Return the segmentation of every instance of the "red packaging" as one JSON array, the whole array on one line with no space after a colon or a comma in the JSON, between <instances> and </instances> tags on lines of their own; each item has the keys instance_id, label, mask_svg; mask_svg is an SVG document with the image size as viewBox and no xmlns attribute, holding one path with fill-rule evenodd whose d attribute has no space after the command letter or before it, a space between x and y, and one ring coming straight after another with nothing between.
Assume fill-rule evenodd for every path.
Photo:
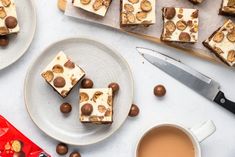
<instances>
[{"instance_id":1,"label":"red packaging","mask_svg":"<svg viewBox=\"0 0 235 157\"><path fill-rule=\"evenodd\" d=\"M49 155L45 152L38 146L30 140L19 131L3 117L0 114L0 157L50 157L50 155Z\"/></svg>"}]
</instances>

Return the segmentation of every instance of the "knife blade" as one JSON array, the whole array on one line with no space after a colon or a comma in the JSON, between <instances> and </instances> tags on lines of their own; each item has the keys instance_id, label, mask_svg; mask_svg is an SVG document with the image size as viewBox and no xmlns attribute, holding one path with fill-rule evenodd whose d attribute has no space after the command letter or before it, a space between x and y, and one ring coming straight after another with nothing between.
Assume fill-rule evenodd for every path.
<instances>
[{"instance_id":1,"label":"knife blade","mask_svg":"<svg viewBox=\"0 0 235 157\"><path fill-rule=\"evenodd\" d=\"M149 49L145 48L137 47L137 51L149 62L163 71L174 78L195 91L201 95L212 101L213 101L227 109L235 114L235 103L227 99L222 91L220 91L220 87L219 83L188 66L184 64L179 60L177 60L171 57L156 51Z\"/></svg>"}]
</instances>

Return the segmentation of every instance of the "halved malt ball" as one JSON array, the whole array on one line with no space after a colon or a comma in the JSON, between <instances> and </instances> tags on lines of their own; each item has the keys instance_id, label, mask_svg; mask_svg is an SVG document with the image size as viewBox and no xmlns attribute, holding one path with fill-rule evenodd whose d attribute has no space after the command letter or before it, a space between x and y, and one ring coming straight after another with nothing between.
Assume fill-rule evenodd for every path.
<instances>
[{"instance_id":1,"label":"halved malt ball","mask_svg":"<svg viewBox=\"0 0 235 157\"><path fill-rule=\"evenodd\" d=\"M11 1L9 0L1 0L2 3L4 7L8 7L11 3Z\"/></svg>"},{"instance_id":2,"label":"halved malt ball","mask_svg":"<svg viewBox=\"0 0 235 157\"><path fill-rule=\"evenodd\" d=\"M103 4L104 6L109 7L111 2L111 0L103 0Z\"/></svg>"},{"instance_id":3,"label":"halved malt ball","mask_svg":"<svg viewBox=\"0 0 235 157\"><path fill-rule=\"evenodd\" d=\"M80 100L80 104L81 103L88 100L89 98L88 94L83 92L81 92L79 96Z\"/></svg>"},{"instance_id":4,"label":"halved malt ball","mask_svg":"<svg viewBox=\"0 0 235 157\"><path fill-rule=\"evenodd\" d=\"M141 7L140 5L141 9L142 10L146 12L148 12L152 10L152 6L150 1L146 0L142 0L141 5L140 3Z\"/></svg>"},{"instance_id":5,"label":"halved malt ball","mask_svg":"<svg viewBox=\"0 0 235 157\"><path fill-rule=\"evenodd\" d=\"M7 27L0 27L0 35L6 35L10 32L9 31Z\"/></svg>"},{"instance_id":6,"label":"halved malt ball","mask_svg":"<svg viewBox=\"0 0 235 157\"><path fill-rule=\"evenodd\" d=\"M219 43L224 39L224 33L222 32L218 32L214 35L213 40L214 42Z\"/></svg>"},{"instance_id":7,"label":"halved malt ball","mask_svg":"<svg viewBox=\"0 0 235 157\"><path fill-rule=\"evenodd\" d=\"M147 16L147 13L142 11L138 12L136 14L136 19L140 21L144 20Z\"/></svg>"},{"instance_id":8,"label":"halved malt ball","mask_svg":"<svg viewBox=\"0 0 235 157\"><path fill-rule=\"evenodd\" d=\"M15 152L20 152L22 149L22 143L20 141L16 140L15 139L12 143L12 148L14 151Z\"/></svg>"},{"instance_id":9,"label":"halved malt ball","mask_svg":"<svg viewBox=\"0 0 235 157\"><path fill-rule=\"evenodd\" d=\"M235 61L235 50L230 50L228 53L227 60L232 63L233 62Z\"/></svg>"},{"instance_id":10,"label":"halved malt ball","mask_svg":"<svg viewBox=\"0 0 235 157\"><path fill-rule=\"evenodd\" d=\"M57 64L53 66L52 71L55 73L63 73L64 71L63 67L61 65Z\"/></svg>"},{"instance_id":11,"label":"halved malt ball","mask_svg":"<svg viewBox=\"0 0 235 157\"><path fill-rule=\"evenodd\" d=\"M0 7L0 18L3 19L8 15L6 13L4 7Z\"/></svg>"},{"instance_id":12,"label":"halved malt ball","mask_svg":"<svg viewBox=\"0 0 235 157\"><path fill-rule=\"evenodd\" d=\"M225 53L218 47L214 46L213 49L214 49L216 53L221 54Z\"/></svg>"},{"instance_id":13,"label":"halved malt ball","mask_svg":"<svg viewBox=\"0 0 235 157\"><path fill-rule=\"evenodd\" d=\"M176 12L175 8L171 7L167 7L169 8L165 8L164 15L165 18L170 20L170 19L174 18L174 17L176 13Z\"/></svg>"},{"instance_id":14,"label":"halved malt ball","mask_svg":"<svg viewBox=\"0 0 235 157\"><path fill-rule=\"evenodd\" d=\"M87 5L92 1L90 0L80 0L81 4L86 5Z\"/></svg>"},{"instance_id":15,"label":"halved malt ball","mask_svg":"<svg viewBox=\"0 0 235 157\"><path fill-rule=\"evenodd\" d=\"M188 42L192 39L191 38L189 34L185 32L181 32L179 36L179 40L184 42Z\"/></svg>"},{"instance_id":16,"label":"halved malt ball","mask_svg":"<svg viewBox=\"0 0 235 157\"><path fill-rule=\"evenodd\" d=\"M112 96L108 96L107 103L110 107L111 106L113 102L113 97Z\"/></svg>"},{"instance_id":17,"label":"halved malt ball","mask_svg":"<svg viewBox=\"0 0 235 157\"><path fill-rule=\"evenodd\" d=\"M51 82L53 80L54 76L53 72L48 70L49 71L47 71L43 73L42 72L42 76L46 81Z\"/></svg>"},{"instance_id":18,"label":"halved malt ball","mask_svg":"<svg viewBox=\"0 0 235 157\"><path fill-rule=\"evenodd\" d=\"M124 4L124 9L128 12L133 12L134 11L134 7L130 4Z\"/></svg>"},{"instance_id":19,"label":"halved malt ball","mask_svg":"<svg viewBox=\"0 0 235 157\"><path fill-rule=\"evenodd\" d=\"M235 31L233 31L227 34L227 39L231 42L235 42Z\"/></svg>"},{"instance_id":20,"label":"halved malt ball","mask_svg":"<svg viewBox=\"0 0 235 157\"><path fill-rule=\"evenodd\" d=\"M126 24L128 22L126 13L122 12L121 14L121 18L122 24Z\"/></svg>"},{"instance_id":21,"label":"halved malt ball","mask_svg":"<svg viewBox=\"0 0 235 157\"><path fill-rule=\"evenodd\" d=\"M139 0L128 0L130 3L135 4L139 2Z\"/></svg>"},{"instance_id":22,"label":"halved malt ball","mask_svg":"<svg viewBox=\"0 0 235 157\"><path fill-rule=\"evenodd\" d=\"M93 101L96 102L96 100L104 93L102 92L99 91L95 92L92 98Z\"/></svg>"},{"instance_id":23,"label":"halved malt ball","mask_svg":"<svg viewBox=\"0 0 235 157\"><path fill-rule=\"evenodd\" d=\"M187 25L187 23L185 21L181 20L176 23L176 27L177 29L182 31L186 29Z\"/></svg>"},{"instance_id":24,"label":"halved malt ball","mask_svg":"<svg viewBox=\"0 0 235 157\"><path fill-rule=\"evenodd\" d=\"M100 9L102 7L103 3L103 1L101 0L96 0L93 5L93 9L96 11Z\"/></svg>"},{"instance_id":25,"label":"halved malt ball","mask_svg":"<svg viewBox=\"0 0 235 157\"><path fill-rule=\"evenodd\" d=\"M173 21L167 21L164 25L165 29L169 31L170 32L174 32L176 30L176 26Z\"/></svg>"},{"instance_id":26,"label":"halved malt ball","mask_svg":"<svg viewBox=\"0 0 235 157\"><path fill-rule=\"evenodd\" d=\"M99 105L98 107L98 111L101 113L105 113L107 109L106 108L104 105Z\"/></svg>"},{"instance_id":27,"label":"halved malt ball","mask_svg":"<svg viewBox=\"0 0 235 157\"><path fill-rule=\"evenodd\" d=\"M129 12L128 14L127 12L127 19L129 23L134 23L135 22L135 18L134 14Z\"/></svg>"},{"instance_id":28,"label":"halved malt ball","mask_svg":"<svg viewBox=\"0 0 235 157\"><path fill-rule=\"evenodd\" d=\"M198 18L198 10L197 10L193 12L191 16L193 18Z\"/></svg>"}]
</instances>

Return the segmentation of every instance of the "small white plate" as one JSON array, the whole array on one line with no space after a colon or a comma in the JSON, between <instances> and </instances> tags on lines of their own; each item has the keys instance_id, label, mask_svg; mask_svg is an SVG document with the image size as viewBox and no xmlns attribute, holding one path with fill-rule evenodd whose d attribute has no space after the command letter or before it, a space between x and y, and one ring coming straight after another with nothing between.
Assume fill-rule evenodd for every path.
<instances>
[{"instance_id":1,"label":"small white plate","mask_svg":"<svg viewBox=\"0 0 235 157\"><path fill-rule=\"evenodd\" d=\"M30 45L33 39L36 28L36 12L34 6L33 0L14 0L16 5L17 13L18 17L18 21L20 28L20 32L17 34L13 34L9 36L10 38L10 42L8 46L3 48L4 47L0 47L0 70L14 63L15 62L26 52Z\"/></svg>"},{"instance_id":2,"label":"small white plate","mask_svg":"<svg viewBox=\"0 0 235 157\"><path fill-rule=\"evenodd\" d=\"M25 80L25 88L24 90L26 107L32 119L41 130L53 138L65 143L75 145L86 145L93 144L105 139L117 131L127 118L133 99L133 83L132 74L128 64L123 57L113 50L106 46L94 40L83 38L70 38L55 43L50 46L40 55L29 69L28 73ZM67 98L63 100L44 80L40 75L41 72L45 67L55 56L62 49L73 61L84 69L87 77L92 79L94 83L94 88L98 88L107 87L110 82L117 82L120 86L120 90L114 100L114 121L112 125L106 125L84 124L80 123L79 119L78 86L75 87ZM68 116L64 116L60 111L60 105L64 102L69 102L73 106L72 111Z\"/></svg>"}]
</instances>

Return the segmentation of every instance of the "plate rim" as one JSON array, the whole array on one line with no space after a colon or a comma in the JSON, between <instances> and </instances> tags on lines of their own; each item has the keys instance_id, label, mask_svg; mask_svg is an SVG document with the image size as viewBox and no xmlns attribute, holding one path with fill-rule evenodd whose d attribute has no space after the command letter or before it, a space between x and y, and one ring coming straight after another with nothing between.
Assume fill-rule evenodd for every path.
<instances>
[{"instance_id":1,"label":"plate rim","mask_svg":"<svg viewBox=\"0 0 235 157\"><path fill-rule=\"evenodd\" d=\"M31 45L33 41L35 34L37 26L37 16L35 4L34 0L30 0L29 2L31 2L32 10L33 11L32 16L33 17L32 24L33 32L30 37L30 41L29 43L25 45L23 49L19 55L17 55L17 57L13 59L6 64L2 66L0 66L0 70L2 70L8 67L18 61L27 51Z\"/></svg>"},{"instance_id":2,"label":"plate rim","mask_svg":"<svg viewBox=\"0 0 235 157\"><path fill-rule=\"evenodd\" d=\"M54 46L56 44L61 43L59 42L64 42L68 40L75 40L80 39L85 40L94 41L99 44L113 51L111 52L113 53L119 57L126 66L126 68L127 68L131 83L131 99L133 102L134 94L134 81L132 71L129 64L125 58L120 54L114 48L108 44L105 44L96 40L92 39L88 37L80 36L76 36L74 37L69 37L57 40L58 41L53 42L44 48L38 56L34 60L30 65L27 71L24 81L24 101L27 112L30 118L37 127L45 134L53 139L58 140L56 141L64 142L67 144L75 146L86 146L98 143L102 141L103 141L111 136L121 128L127 119L128 117L128 113L126 116L118 127L117 127L110 133L105 136L94 142L90 142L85 144L80 144L67 141L65 141L59 137L55 137L54 135L50 134L47 132L36 122L35 117L32 116L28 107L29 103L27 100L26 95L27 95L27 91L26 87L28 83L28 81L27 81L30 74L30 72L36 61L47 52L47 50Z\"/></svg>"}]
</instances>

